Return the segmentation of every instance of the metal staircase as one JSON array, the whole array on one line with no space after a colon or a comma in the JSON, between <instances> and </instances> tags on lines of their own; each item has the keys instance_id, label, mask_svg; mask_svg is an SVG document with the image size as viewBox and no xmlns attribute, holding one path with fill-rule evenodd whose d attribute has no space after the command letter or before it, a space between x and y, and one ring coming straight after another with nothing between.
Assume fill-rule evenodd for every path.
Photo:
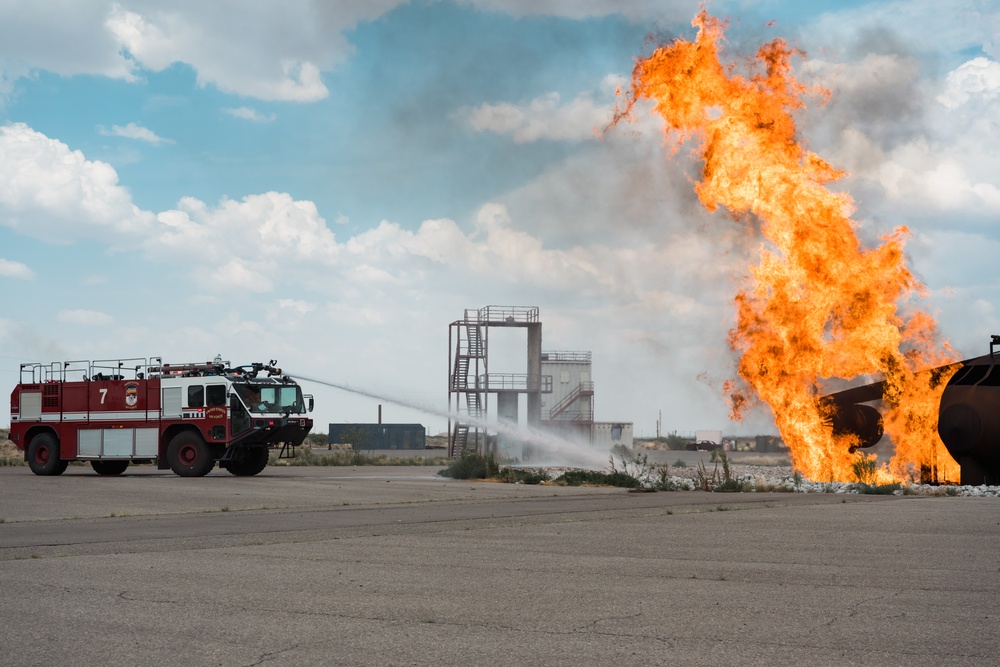
<instances>
[{"instance_id":1,"label":"metal staircase","mask_svg":"<svg viewBox=\"0 0 1000 667\"><path fill-rule=\"evenodd\" d=\"M485 436L485 429L481 427L485 421L485 389L479 384L480 372L486 370L486 344L478 316L470 317L470 313L467 309L464 319L452 324L455 344L455 351L450 380L450 393L455 396L454 411L469 417L468 421L459 420L455 422L449 436L449 456L459 456L472 446L478 447L481 434Z\"/></svg>"},{"instance_id":2,"label":"metal staircase","mask_svg":"<svg viewBox=\"0 0 1000 667\"><path fill-rule=\"evenodd\" d=\"M575 390L570 393L557 404L550 409L549 420L557 420L555 419L589 421L593 421L593 407L591 402L586 403L586 410L579 408L572 412L568 411L570 407L578 403L584 398L592 398L594 395L594 382L581 382Z\"/></svg>"}]
</instances>

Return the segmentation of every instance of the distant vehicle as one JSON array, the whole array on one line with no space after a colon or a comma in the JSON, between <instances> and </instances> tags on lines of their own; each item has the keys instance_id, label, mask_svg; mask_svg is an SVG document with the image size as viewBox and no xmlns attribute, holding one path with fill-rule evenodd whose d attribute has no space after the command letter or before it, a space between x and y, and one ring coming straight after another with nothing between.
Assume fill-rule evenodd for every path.
<instances>
[{"instance_id":1,"label":"distant vehicle","mask_svg":"<svg viewBox=\"0 0 1000 667\"><path fill-rule=\"evenodd\" d=\"M723 449L723 444L709 441L697 441L697 442L686 444L686 451L714 451Z\"/></svg>"},{"instance_id":2,"label":"distant vehicle","mask_svg":"<svg viewBox=\"0 0 1000 667\"><path fill-rule=\"evenodd\" d=\"M22 452L31 470L38 475L60 475L71 461L88 461L100 475L121 475L131 463L158 463L158 469L169 469L183 477L204 476L218 464L235 476L256 475L267 466L270 450L278 449L280 456L292 457L314 424L305 414L313 409L313 396L303 395L300 386L271 362L232 367L217 356L214 361L163 365L160 358L20 364L21 378L10 397L11 417L10 438Z\"/></svg>"}]
</instances>

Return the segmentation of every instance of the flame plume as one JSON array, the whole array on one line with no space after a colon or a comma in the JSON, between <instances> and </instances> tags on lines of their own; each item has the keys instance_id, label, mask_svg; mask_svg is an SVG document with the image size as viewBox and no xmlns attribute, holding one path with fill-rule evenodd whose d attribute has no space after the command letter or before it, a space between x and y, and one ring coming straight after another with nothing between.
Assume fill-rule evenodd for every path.
<instances>
[{"instance_id":1,"label":"flame plume","mask_svg":"<svg viewBox=\"0 0 1000 667\"><path fill-rule=\"evenodd\" d=\"M699 140L695 153L705 164L695 192L708 211L723 206L736 218L750 214L769 243L760 250L760 263L750 268L750 285L736 294L737 323L729 335L730 344L741 356L738 369L741 382L726 383L733 418L738 420L756 396L769 405L798 470L811 479L853 481L857 455L851 453L854 436L834 437L816 395L823 380L879 374L884 378L885 429L897 448L893 460L879 469L879 481L914 479L932 469L940 479L957 478L959 469L940 443L936 432L938 403L947 377L918 370L951 361L948 345L936 342L936 321L924 311L908 307L908 299L925 291L906 266L903 248L909 230L901 225L875 248L863 248L855 232L853 199L846 193L830 191L827 184L845 175L798 142L792 112L805 107L804 97L828 98L828 91L803 85L792 75L791 58L804 55L779 38L759 48L747 78L719 62L718 48L726 26L703 11L692 21L698 32L694 42L678 39L636 62L631 87L614 122L629 116L636 101L647 98L664 121L664 133L678 145L692 138Z\"/></svg>"}]
</instances>

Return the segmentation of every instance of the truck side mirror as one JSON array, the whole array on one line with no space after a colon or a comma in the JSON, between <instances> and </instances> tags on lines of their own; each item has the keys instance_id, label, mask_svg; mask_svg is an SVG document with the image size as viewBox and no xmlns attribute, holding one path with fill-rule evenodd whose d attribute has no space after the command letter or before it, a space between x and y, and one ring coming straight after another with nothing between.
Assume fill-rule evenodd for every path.
<instances>
[{"instance_id":1,"label":"truck side mirror","mask_svg":"<svg viewBox=\"0 0 1000 667\"><path fill-rule=\"evenodd\" d=\"M308 412L312 412L314 408L314 400L313 396L308 396L308 400L307 404L308 408Z\"/></svg>"}]
</instances>

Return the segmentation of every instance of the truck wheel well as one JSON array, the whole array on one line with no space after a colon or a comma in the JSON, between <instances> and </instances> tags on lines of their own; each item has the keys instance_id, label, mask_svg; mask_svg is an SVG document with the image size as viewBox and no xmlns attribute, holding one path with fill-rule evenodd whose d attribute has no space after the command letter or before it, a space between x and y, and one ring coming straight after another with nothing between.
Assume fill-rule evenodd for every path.
<instances>
[{"instance_id":1,"label":"truck wheel well","mask_svg":"<svg viewBox=\"0 0 1000 667\"><path fill-rule=\"evenodd\" d=\"M219 446L207 440L201 430L192 424L176 424L168 427L160 436L158 447L158 457L159 461L165 461L168 446L174 437L181 432L188 431L195 433L205 442L209 450L216 459L220 456Z\"/></svg>"},{"instance_id":2,"label":"truck wheel well","mask_svg":"<svg viewBox=\"0 0 1000 667\"><path fill-rule=\"evenodd\" d=\"M50 434L55 440L61 449L61 441L56 432L52 427L44 425L38 425L31 428L26 432L22 442L24 446L24 460L27 461L28 451L31 441L39 435L46 433Z\"/></svg>"}]
</instances>

